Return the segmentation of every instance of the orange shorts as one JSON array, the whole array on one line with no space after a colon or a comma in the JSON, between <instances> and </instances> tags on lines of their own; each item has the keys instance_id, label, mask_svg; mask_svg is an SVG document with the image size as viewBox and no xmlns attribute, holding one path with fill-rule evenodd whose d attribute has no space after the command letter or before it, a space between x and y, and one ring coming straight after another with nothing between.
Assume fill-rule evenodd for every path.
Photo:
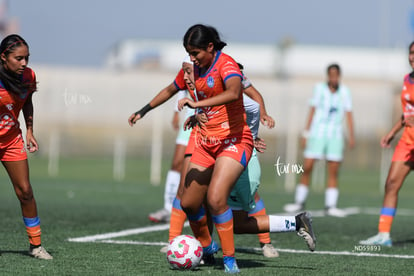
<instances>
[{"instance_id":1,"label":"orange shorts","mask_svg":"<svg viewBox=\"0 0 414 276\"><path fill-rule=\"evenodd\" d=\"M397 145L394 152L392 159L393 163L395 161L397 161L414 162L414 144L408 144L405 142L401 140L400 140Z\"/></svg>"},{"instance_id":2,"label":"orange shorts","mask_svg":"<svg viewBox=\"0 0 414 276\"><path fill-rule=\"evenodd\" d=\"M25 147L24 141L21 134L20 133L17 137L6 143L0 143L0 160L3 161L18 161L25 160L27 159L27 155Z\"/></svg>"},{"instance_id":3,"label":"orange shorts","mask_svg":"<svg viewBox=\"0 0 414 276\"><path fill-rule=\"evenodd\" d=\"M246 132L239 136L231 137L223 139L211 138L211 137L207 139L200 136L195 137L194 142L195 142L193 156L192 154L191 162L206 168L210 167L214 167L215 161L218 157L227 156L239 162L246 168L251 156L253 148L253 140L250 132Z\"/></svg>"}]
</instances>

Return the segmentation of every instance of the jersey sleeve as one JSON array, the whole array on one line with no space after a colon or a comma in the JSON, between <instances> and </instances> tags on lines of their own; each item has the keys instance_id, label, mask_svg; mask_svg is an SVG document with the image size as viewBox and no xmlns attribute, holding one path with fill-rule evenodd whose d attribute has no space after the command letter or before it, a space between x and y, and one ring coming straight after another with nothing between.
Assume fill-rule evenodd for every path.
<instances>
[{"instance_id":1,"label":"jersey sleeve","mask_svg":"<svg viewBox=\"0 0 414 276\"><path fill-rule=\"evenodd\" d=\"M234 77L238 77L242 80L243 80L243 76L236 62L230 58L228 60L224 62L220 69L220 74L222 79L224 83L230 78Z\"/></svg>"},{"instance_id":2,"label":"jersey sleeve","mask_svg":"<svg viewBox=\"0 0 414 276\"><path fill-rule=\"evenodd\" d=\"M349 89L345 87L344 91L344 95L343 99L344 103L344 110L348 112L352 111L352 99L351 94Z\"/></svg>"},{"instance_id":3,"label":"jersey sleeve","mask_svg":"<svg viewBox=\"0 0 414 276\"><path fill-rule=\"evenodd\" d=\"M186 84L184 80L184 71L181 69L178 73L174 81L174 84L178 91L179 90L185 90L186 88Z\"/></svg>"},{"instance_id":4,"label":"jersey sleeve","mask_svg":"<svg viewBox=\"0 0 414 276\"><path fill-rule=\"evenodd\" d=\"M315 85L313 92L312 98L311 98L309 102L310 106L315 107L317 107L320 99L320 85L318 84L319 85Z\"/></svg>"}]
</instances>

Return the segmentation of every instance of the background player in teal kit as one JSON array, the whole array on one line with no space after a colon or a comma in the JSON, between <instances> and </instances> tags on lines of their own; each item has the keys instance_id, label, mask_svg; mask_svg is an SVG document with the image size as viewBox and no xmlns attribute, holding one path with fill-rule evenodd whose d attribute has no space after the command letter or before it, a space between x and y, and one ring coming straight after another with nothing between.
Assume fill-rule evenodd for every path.
<instances>
[{"instance_id":1,"label":"background player in teal kit","mask_svg":"<svg viewBox=\"0 0 414 276\"><path fill-rule=\"evenodd\" d=\"M338 174L341 163L343 159L343 154L345 146L343 127L343 122L346 117L348 125L348 142L349 148L354 148L354 138L351 95L349 89L340 83L341 70L339 65L333 64L327 67L328 82L317 84L314 90L313 96L310 102L311 107L310 112L306 126L302 139L302 144L305 148L304 155L304 172L301 177L300 182L296 188L295 199L295 203L285 205L285 211L290 212L296 212L303 209L308 193L311 174L315 160L326 159L328 172L327 186L325 194L325 206L327 215L342 217L347 214L336 207L339 194L338 185Z\"/></svg>"}]
</instances>

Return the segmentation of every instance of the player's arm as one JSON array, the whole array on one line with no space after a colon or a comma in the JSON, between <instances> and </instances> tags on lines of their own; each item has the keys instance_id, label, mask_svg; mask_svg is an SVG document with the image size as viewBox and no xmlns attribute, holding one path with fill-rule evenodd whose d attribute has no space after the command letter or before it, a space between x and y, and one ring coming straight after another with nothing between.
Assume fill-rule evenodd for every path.
<instances>
[{"instance_id":1,"label":"player's arm","mask_svg":"<svg viewBox=\"0 0 414 276\"><path fill-rule=\"evenodd\" d=\"M404 115L401 116L401 117L395 124L389 133L386 134L381 140L381 146L385 148L389 148L391 142L395 136L405 125Z\"/></svg>"},{"instance_id":2,"label":"player's arm","mask_svg":"<svg viewBox=\"0 0 414 276\"><path fill-rule=\"evenodd\" d=\"M347 111L346 114L347 121L349 134L349 147L352 148L353 148L355 144L354 133L354 126L353 115L351 111Z\"/></svg>"},{"instance_id":3,"label":"player's arm","mask_svg":"<svg viewBox=\"0 0 414 276\"><path fill-rule=\"evenodd\" d=\"M30 93L25 103L22 108L23 113L26 126L27 130L26 135L26 140L27 148L30 152L34 152L38 150L38 144L33 134L33 116L34 110L32 100L32 93Z\"/></svg>"},{"instance_id":4,"label":"player's arm","mask_svg":"<svg viewBox=\"0 0 414 276\"><path fill-rule=\"evenodd\" d=\"M314 115L315 111L315 107L313 106L311 106L308 117L308 120L306 122L305 128L302 134L302 146L304 147L306 146L307 138L309 137L310 133L310 129L311 125Z\"/></svg>"},{"instance_id":5,"label":"player's arm","mask_svg":"<svg viewBox=\"0 0 414 276\"><path fill-rule=\"evenodd\" d=\"M208 98L195 102L187 98L179 101L178 108L180 111L186 104L192 108L208 107L222 105L235 101L241 96L242 87L241 80L239 76L235 76L229 78L226 82L226 90L219 94L210 98Z\"/></svg>"},{"instance_id":6,"label":"player's arm","mask_svg":"<svg viewBox=\"0 0 414 276\"><path fill-rule=\"evenodd\" d=\"M148 104L138 111L134 113L129 117L128 121L131 127L132 126L140 119L143 118L146 113L152 109L162 104L175 95L178 91L177 86L173 83L172 83L158 93Z\"/></svg>"},{"instance_id":7,"label":"player's arm","mask_svg":"<svg viewBox=\"0 0 414 276\"><path fill-rule=\"evenodd\" d=\"M268 115L265 107L264 100L262 96L258 90L252 85L250 85L250 86L244 89L244 93L247 95L252 99L258 103L259 103L260 107L260 120L263 125L267 125L269 129L270 128L273 128L275 124L274 119L270 116Z\"/></svg>"}]
</instances>

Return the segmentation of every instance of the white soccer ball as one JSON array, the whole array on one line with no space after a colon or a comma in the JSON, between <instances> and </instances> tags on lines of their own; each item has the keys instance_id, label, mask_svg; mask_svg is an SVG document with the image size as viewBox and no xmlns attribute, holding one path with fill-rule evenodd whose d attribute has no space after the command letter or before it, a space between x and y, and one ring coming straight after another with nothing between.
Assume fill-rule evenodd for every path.
<instances>
[{"instance_id":1,"label":"white soccer ball","mask_svg":"<svg viewBox=\"0 0 414 276\"><path fill-rule=\"evenodd\" d=\"M200 242L194 237L190 235L180 235L169 242L167 254L167 259L170 265L174 269L178 269L182 270L195 269L199 264L201 260L203 253L203 248Z\"/></svg>"}]
</instances>

